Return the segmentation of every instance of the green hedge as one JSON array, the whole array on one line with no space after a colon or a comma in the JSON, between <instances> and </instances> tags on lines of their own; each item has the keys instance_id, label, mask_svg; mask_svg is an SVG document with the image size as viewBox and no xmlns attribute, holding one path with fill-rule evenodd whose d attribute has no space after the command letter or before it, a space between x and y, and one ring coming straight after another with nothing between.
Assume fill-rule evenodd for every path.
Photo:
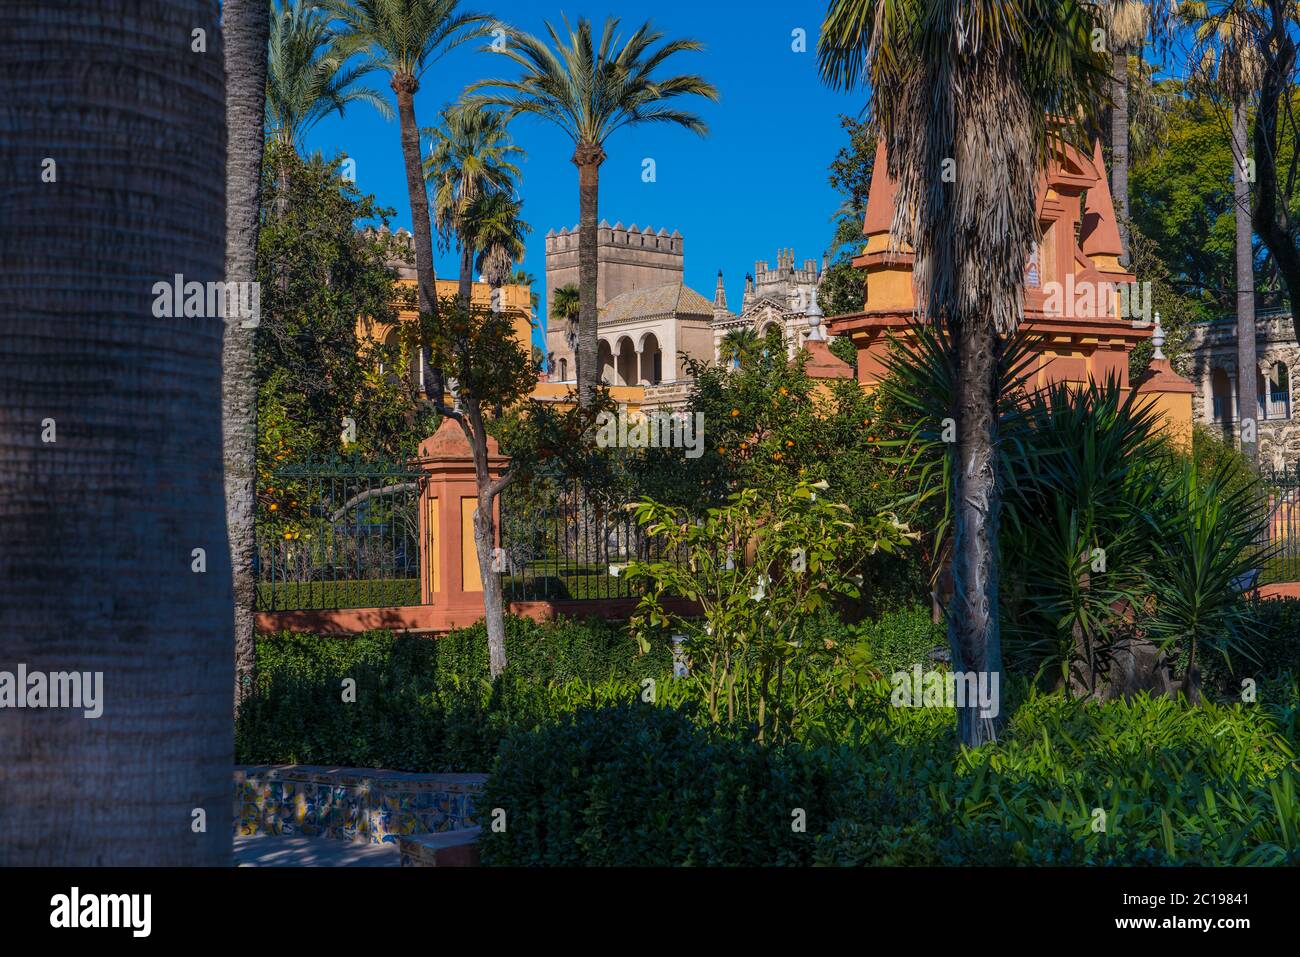
<instances>
[{"instance_id":1,"label":"green hedge","mask_svg":"<svg viewBox=\"0 0 1300 957\"><path fill-rule=\"evenodd\" d=\"M420 582L418 578L403 579L379 579L300 582L262 582L257 585L257 608L265 611L388 607L420 604Z\"/></svg>"},{"instance_id":2,"label":"green hedge","mask_svg":"<svg viewBox=\"0 0 1300 957\"><path fill-rule=\"evenodd\" d=\"M952 747L953 713L942 708L886 712L859 727L853 740L834 745L771 748L697 724L685 711L633 705L579 711L557 724L513 734L502 744L481 806L505 810L506 830L483 834L484 863L508 865L771 865L1300 864L1300 811L1293 751L1296 690L1272 689L1275 708L1211 705L1193 710L1163 699L1099 705L1073 704L1058 696L1033 697L1016 712L1001 744L961 753ZM1290 712L1289 739L1278 716Z\"/></svg>"},{"instance_id":3,"label":"green hedge","mask_svg":"<svg viewBox=\"0 0 1300 957\"><path fill-rule=\"evenodd\" d=\"M488 767L502 737L511 730L533 727L580 706L633 699L643 677L667 678L671 671L670 653L661 649L642 657L620 627L600 622L559 621L543 625L512 617L507 623L508 672L495 686L489 681L485 630L481 624L435 639L376 632L345 639L283 633L259 639L255 693L243 704L236 730L237 760L243 763L288 763L333 764L417 771L481 771ZM355 702L343 702L344 679L356 681Z\"/></svg>"}]
</instances>

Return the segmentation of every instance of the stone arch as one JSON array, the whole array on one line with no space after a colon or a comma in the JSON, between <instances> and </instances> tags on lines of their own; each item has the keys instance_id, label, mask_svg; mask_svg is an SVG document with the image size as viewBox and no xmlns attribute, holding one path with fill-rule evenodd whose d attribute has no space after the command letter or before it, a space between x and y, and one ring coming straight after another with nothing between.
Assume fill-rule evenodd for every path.
<instances>
[{"instance_id":1,"label":"stone arch","mask_svg":"<svg viewBox=\"0 0 1300 957\"><path fill-rule=\"evenodd\" d=\"M616 384L623 385L637 385L637 357L635 344L630 336L624 335L618 338L615 344L616 348L613 353L614 365L614 379Z\"/></svg>"},{"instance_id":2,"label":"stone arch","mask_svg":"<svg viewBox=\"0 0 1300 957\"><path fill-rule=\"evenodd\" d=\"M597 364L599 381L607 385L614 384L614 355L610 342L603 337L598 344L598 359Z\"/></svg>"},{"instance_id":3,"label":"stone arch","mask_svg":"<svg viewBox=\"0 0 1300 957\"><path fill-rule=\"evenodd\" d=\"M1235 387L1234 379L1223 365L1215 364L1210 370L1211 420L1213 426L1222 429L1225 437L1230 438L1235 417Z\"/></svg>"},{"instance_id":4,"label":"stone arch","mask_svg":"<svg viewBox=\"0 0 1300 957\"><path fill-rule=\"evenodd\" d=\"M1261 370L1261 387L1259 393L1265 409L1264 418L1268 420L1283 420L1291 418L1291 401L1292 397L1290 368L1285 361L1274 356L1267 359Z\"/></svg>"},{"instance_id":5,"label":"stone arch","mask_svg":"<svg viewBox=\"0 0 1300 957\"><path fill-rule=\"evenodd\" d=\"M639 347L640 359L639 382L657 385L662 381L663 373L662 349L656 333L652 331L648 331L641 336Z\"/></svg>"}]
</instances>

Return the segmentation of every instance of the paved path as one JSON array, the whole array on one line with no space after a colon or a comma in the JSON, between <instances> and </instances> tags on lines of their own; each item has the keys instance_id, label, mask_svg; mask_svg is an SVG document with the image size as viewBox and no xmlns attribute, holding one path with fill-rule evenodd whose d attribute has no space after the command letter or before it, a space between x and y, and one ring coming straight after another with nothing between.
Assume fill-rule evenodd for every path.
<instances>
[{"instance_id":1,"label":"paved path","mask_svg":"<svg viewBox=\"0 0 1300 957\"><path fill-rule=\"evenodd\" d=\"M298 836L278 837L259 834L251 836L238 836L234 838L234 858L237 866L266 866L379 867L400 865L400 855L396 842L378 845L357 843L334 839Z\"/></svg>"}]
</instances>

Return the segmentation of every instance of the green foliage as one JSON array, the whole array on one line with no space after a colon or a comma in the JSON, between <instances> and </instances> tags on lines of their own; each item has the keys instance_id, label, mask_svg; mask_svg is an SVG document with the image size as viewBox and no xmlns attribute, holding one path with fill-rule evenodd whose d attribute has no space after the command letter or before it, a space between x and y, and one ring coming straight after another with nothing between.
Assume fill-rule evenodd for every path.
<instances>
[{"instance_id":1,"label":"green foliage","mask_svg":"<svg viewBox=\"0 0 1300 957\"><path fill-rule=\"evenodd\" d=\"M1001 547L1008 657L1031 656L1039 667L1067 682L1076 665L1088 690L1108 667L1110 647L1126 612L1147 593L1153 537L1146 520L1155 510L1167 468L1155 410L1143 405L1137 393L1112 380L1081 386L1060 382L1027 396L1020 420L1021 455L1008 459Z\"/></svg>"},{"instance_id":2,"label":"green foliage","mask_svg":"<svg viewBox=\"0 0 1300 957\"><path fill-rule=\"evenodd\" d=\"M356 445L348 451L391 458L412 454L437 423L401 387L392 371L401 368L404 356L394 349L377 346L361 349L356 335L359 316L380 323L395 322L394 273L385 264L390 252L382 238L357 231L356 224L377 220L386 224L391 211L380 207L339 173L343 159L301 161L291 149L268 145L262 189L262 223L259 231L258 276L261 292L261 320L255 343L259 429L258 468L264 471L282 463L341 452L341 420L347 416L356 422ZM290 170L282 182L279 169Z\"/></svg>"},{"instance_id":3,"label":"green foliage","mask_svg":"<svg viewBox=\"0 0 1300 957\"><path fill-rule=\"evenodd\" d=\"M1300 678L1300 598L1274 598L1252 601L1248 607L1252 629L1256 636L1253 646L1256 661L1244 671L1246 675L1257 677L1286 674ZM1206 659L1207 672L1213 663L1213 659ZM1239 685L1240 673L1237 677Z\"/></svg>"},{"instance_id":4,"label":"green foliage","mask_svg":"<svg viewBox=\"0 0 1300 957\"><path fill-rule=\"evenodd\" d=\"M1231 669L1234 660L1252 659L1253 630L1248 612L1240 593L1259 560L1256 545L1267 524L1267 513L1260 506L1256 484L1232 489L1232 467L1226 463L1205 479L1190 461L1173 474L1167 489L1148 514L1146 524L1158 542L1150 565L1149 579L1156 598L1155 612L1146 624L1155 638L1186 656L1188 670L1196 670L1201 652L1217 652Z\"/></svg>"},{"instance_id":5,"label":"green foliage","mask_svg":"<svg viewBox=\"0 0 1300 957\"><path fill-rule=\"evenodd\" d=\"M1228 107L1205 96L1170 98L1166 116L1167 139L1164 147L1133 167L1131 178L1131 207L1134 224L1155 246L1173 287L1195 305L1198 320L1209 320L1235 312L1235 219L1232 186L1233 167ZM1294 146L1286 140L1277 159L1280 170L1289 167ZM1260 267L1260 288L1277 288L1273 270ZM1286 199L1292 216L1300 212L1300 196ZM1256 263L1266 260L1264 249L1256 246ZM1138 273L1139 282L1150 278Z\"/></svg>"},{"instance_id":6,"label":"green foliage","mask_svg":"<svg viewBox=\"0 0 1300 957\"><path fill-rule=\"evenodd\" d=\"M1052 386L1029 393L1024 371L1034 359L1031 342L1021 335L1006 342L999 357L999 476L1003 489L1004 520L1000 544L1001 614L1007 637L1007 661L1029 672L1077 682L1089 692L1096 690L1116 640L1136 634L1158 639L1174 661L1194 669L1202 647L1248 661L1250 652L1240 579L1262 559L1254 542L1261 531L1257 484L1205 435L1197 436L1198 464L1182 463L1159 434L1154 412L1115 382ZM916 485L910 503L940 505L943 517L935 524L935 553L945 554L952 483L951 443L944 440L943 421L950 416L955 351L945 331L913 329L914 348L892 350L882 394L892 405L903 438L890 441Z\"/></svg>"},{"instance_id":7,"label":"green foliage","mask_svg":"<svg viewBox=\"0 0 1300 957\"><path fill-rule=\"evenodd\" d=\"M725 506L708 509L698 520L684 508L643 500L634 507L635 519L668 558L630 562L628 579L646 587L630 626L644 650L664 635L681 635L683 650L692 663L692 682L699 682L711 720L734 722L742 716L757 725L759 739L787 737L804 711L828 692L824 684L816 680L810 665L817 657L835 655L835 649L808 643L802 629L808 618L828 608L836 595L856 597L861 579L856 570L867 554L899 552L915 535L888 513L852 522L847 506L826 499L827 484L802 481L787 487L742 490L730 496ZM671 598L699 603L700 615L675 613L666 602Z\"/></svg>"},{"instance_id":8,"label":"green foliage","mask_svg":"<svg viewBox=\"0 0 1300 957\"><path fill-rule=\"evenodd\" d=\"M671 660L662 648L640 657L632 640L618 627L597 622L558 621L544 626L523 619L507 618L508 671L493 685L489 677L485 629L481 624L434 639L377 632L342 639L285 633L259 638L254 692L241 708L236 734L237 760L243 763L311 763L427 771L470 771L486 769L508 729L536 727L578 706L632 700L641 692L640 680L650 676L666 682ZM342 702L343 680L356 681L356 702Z\"/></svg>"},{"instance_id":9,"label":"green foliage","mask_svg":"<svg viewBox=\"0 0 1300 957\"><path fill-rule=\"evenodd\" d=\"M850 140L839 150L829 169L829 182L843 197L842 203L832 216L834 231L829 248L832 261L825 271L818 289L818 302L827 316L833 316L859 312L865 305L866 276L864 271L853 266L852 259L861 252L863 244L862 229L874 166L878 131L873 123L842 115L839 122ZM839 355L852 365L854 359Z\"/></svg>"},{"instance_id":10,"label":"green foliage","mask_svg":"<svg viewBox=\"0 0 1300 957\"><path fill-rule=\"evenodd\" d=\"M1031 696L1012 717L1003 740L975 751L953 750L947 709L864 709L848 737L838 742L766 746L695 720L683 711L637 705L579 711L558 724L511 735L502 746L487 787L485 804L506 809L508 827L480 838L485 863L495 865L979 865L1070 864L1236 865L1300 863L1300 815L1293 747L1297 692L1294 685L1269 687L1258 706L1228 705L1187 709L1165 699L1087 705L1055 696Z\"/></svg>"}]
</instances>

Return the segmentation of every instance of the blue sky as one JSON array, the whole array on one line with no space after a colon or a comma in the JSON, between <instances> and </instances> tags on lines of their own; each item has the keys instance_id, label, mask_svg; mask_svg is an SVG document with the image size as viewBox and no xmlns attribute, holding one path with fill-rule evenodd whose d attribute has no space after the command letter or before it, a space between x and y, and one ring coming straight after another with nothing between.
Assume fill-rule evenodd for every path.
<instances>
[{"instance_id":1,"label":"blue sky","mask_svg":"<svg viewBox=\"0 0 1300 957\"><path fill-rule=\"evenodd\" d=\"M700 72L720 90L719 103L685 97L682 103L700 113L711 129L705 139L678 128L651 126L618 130L605 146L609 157L601 169L600 218L683 233L687 284L712 299L718 268L723 270L730 307L738 307L745 275L759 259L774 264L778 248L793 247L796 261L821 257L831 238L830 216L841 200L827 182L827 167L846 138L840 127L839 114L859 115L868 98L862 90L849 95L826 88L817 77L815 44L824 2L664 0L654 4L615 2L558 4L497 0L490 5L464 4L538 34L545 20L586 16L601 25L610 14L622 17L624 29L634 29L653 11L653 23L669 37L692 37L706 44L705 52L681 54L667 62L671 72ZM537 291L544 294L544 237L548 229L574 226L578 219L577 171L570 161L573 145L562 133L541 121L523 116L511 126L515 141L527 151L521 186L525 220L533 227L524 266L538 278ZM341 150L356 159L358 187L396 210L393 227L411 226L396 120L385 121L369 106L353 106L344 117L330 116L307 134L305 147L332 155ZM513 62L479 50L477 42L457 48L430 69L415 100L420 126L434 126L439 110L476 79L518 74ZM455 253L437 256L438 275L455 274ZM792 30L806 30L808 52L792 52ZM655 159L657 182L642 182L642 160ZM392 99L386 78L375 73L366 79Z\"/></svg>"}]
</instances>

